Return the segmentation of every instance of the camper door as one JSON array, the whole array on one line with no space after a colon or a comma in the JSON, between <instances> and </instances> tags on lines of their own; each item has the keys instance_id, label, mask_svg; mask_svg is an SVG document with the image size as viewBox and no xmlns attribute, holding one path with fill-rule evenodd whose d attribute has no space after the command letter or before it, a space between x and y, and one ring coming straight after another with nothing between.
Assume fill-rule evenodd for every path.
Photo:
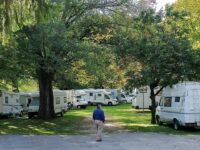
<instances>
[{"instance_id":1,"label":"camper door","mask_svg":"<svg viewBox=\"0 0 200 150\"><path fill-rule=\"evenodd\" d=\"M96 103L104 103L104 95L101 93L97 93L96 96Z\"/></svg>"},{"instance_id":2,"label":"camper door","mask_svg":"<svg viewBox=\"0 0 200 150\"><path fill-rule=\"evenodd\" d=\"M172 97L163 97L163 107L161 109L162 118L167 122L170 122L171 120L171 115L173 115L172 112Z\"/></svg>"}]
</instances>

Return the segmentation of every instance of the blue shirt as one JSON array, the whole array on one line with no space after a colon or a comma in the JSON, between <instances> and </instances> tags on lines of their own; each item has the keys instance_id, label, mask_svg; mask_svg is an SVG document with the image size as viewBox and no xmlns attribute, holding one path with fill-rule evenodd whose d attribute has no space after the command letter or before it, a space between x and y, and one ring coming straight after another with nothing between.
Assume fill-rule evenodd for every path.
<instances>
[{"instance_id":1,"label":"blue shirt","mask_svg":"<svg viewBox=\"0 0 200 150\"><path fill-rule=\"evenodd\" d=\"M99 109L96 109L93 113L93 120L99 120L103 122L105 122L105 118L103 110Z\"/></svg>"}]
</instances>

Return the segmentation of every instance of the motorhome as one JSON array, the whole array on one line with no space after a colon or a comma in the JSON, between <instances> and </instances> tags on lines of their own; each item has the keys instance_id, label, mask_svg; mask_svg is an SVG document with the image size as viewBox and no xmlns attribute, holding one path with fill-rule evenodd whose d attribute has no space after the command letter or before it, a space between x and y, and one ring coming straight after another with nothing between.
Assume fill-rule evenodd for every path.
<instances>
[{"instance_id":1,"label":"motorhome","mask_svg":"<svg viewBox=\"0 0 200 150\"><path fill-rule=\"evenodd\" d=\"M86 99L86 92L83 90L75 90L75 96L74 94L75 98L73 100L73 107L80 108L81 108L85 109L88 105L88 101Z\"/></svg>"},{"instance_id":2,"label":"motorhome","mask_svg":"<svg viewBox=\"0 0 200 150\"><path fill-rule=\"evenodd\" d=\"M125 92L121 92L123 91L119 89L107 89L107 91L111 92L112 97L116 98L119 103L130 103L132 100L132 98L128 97Z\"/></svg>"},{"instance_id":3,"label":"motorhome","mask_svg":"<svg viewBox=\"0 0 200 150\"><path fill-rule=\"evenodd\" d=\"M117 105L118 103L117 99L113 97L112 98L111 92L109 92L104 89L87 89L86 91L85 89L86 95L86 97L85 95L87 102L88 100L88 103L93 105L97 104L110 105L110 106L113 105Z\"/></svg>"},{"instance_id":4,"label":"motorhome","mask_svg":"<svg viewBox=\"0 0 200 150\"><path fill-rule=\"evenodd\" d=\"M165 88L164 89L160 100L159 105L156 110L156 119L158 124L166 123L173 124L174 128L175 129L179 129L181 125L182 126L191 127L200 127L200 82L184 82L173 85L172 87L169 86Z\"/></svg>"},{"instance_id":5,"label":"motorhome","mask_svg":"<svg viewBox=\"0 0 200 150\"><path fill-rule=\"evenodd\" d=\"M17 116L22 114L22 108L19 102L19 94L17 93L12 92L8 92L0 90L0 116Z\"/></svg>"},{"instance_id":6,"label":"motorhome","mask_svg":"<svg viewBox=\"0 0 200 150\"><path fill-rule=\"evenodd\" d=\"M55 114L60 114L62 117L64 114L68 109L67 99L67 95L66 91L56 90L53 91L54 99L54 110ZM31 94L31 101L29 105L28 113L28 117L31 118L36 115L38 115L39 109L39 103L40 99L39 92L36 92Z\"/></svg>"},{"instance_id":7,"label":"motorhome","mask_svg":"<svg viewBox=\"0 0 200 150\"><path fill-rule=\"evenodd\" d=\"M22 107L23 111L23 113L27 113L28 112L28 108L31 101L31 93L26 93L23 92L19 93L19 102Z\"/></svg>"},{"instance_id":8,"label":"motorhome","mask_svg":"<svg viewBox=\"0 0 200 150\"><path fill-rule=\"evenodd\" d=\"M150 90L149 86L145 86L141 87L137 89L135 89L135 97L132 101L132 107L138 109L147 109L151 108L152 102L150 98ZM157 96L156 94L156 103L158 103L160 99L160 92ZM159 87L155 89L155 92L159 90Z\"/></svg>"}]
</instances>

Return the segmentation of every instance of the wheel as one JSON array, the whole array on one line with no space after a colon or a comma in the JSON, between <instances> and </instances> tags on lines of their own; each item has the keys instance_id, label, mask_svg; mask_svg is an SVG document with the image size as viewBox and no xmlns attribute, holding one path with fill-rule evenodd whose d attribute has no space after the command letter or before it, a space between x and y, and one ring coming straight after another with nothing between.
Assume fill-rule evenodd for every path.
<instances>
[{"instance_id":1,"label":"wheel","mask_svg":"<svg viewBox=\"0 0 200 150\"><path fill-rule=\"evenodd\" d=\"M109 102L108 105L111 106L112 106L112 102Z\"/></svg>"},{"instance_id":2,"label":"wheel","mask_svg":"<svg viewBox=\"0 0 200 150\"><path fill-rule=\"evenodd\" d=\"M180 125L178 120L176 119L174 119L174 121L173 126L175 130L179 130L180 129Z\"/></svg>"},{"instance_id":3,"label":"wheel","mask_svg":"<svg viewBox=\"0 0 200 150\"><path fill-rule=\"evenodd\" d=\"M22 117L23 116L23 112L21 111L19 115L19 117Z\"/></svg>"},{"instance_id":4,"label":"wheel","mask_svg":"<svg viewBox=\"0 0 200 150\"><path fill-rule=\"evenodd\" d=\"M158 125L162 125L164 123L160 121L160 117L158 116L156 116L156 122Z\"/></svg>"},{"instance_id":5,"label":"wheel","mask_svg":"<svg viewBox=\"0 0 200 150\"><path fill-rule=\"evenodd\" d=\"M135 106L135 109L139 109L139 106Z\"/></svg>"},{"instance_id":6,"label":"wheel","mask_svg":"<svg viewBox=\"0 0 200 150\"><path fill-rule=\"evenodd\" d=\"M81 106L81 109L86 109L86 106Z\"/></svg>"},{"instance_id":7,"label":"wheel","mask_svg":"<svg viewBox=\"0 0 200 150\"><path fill-rule=\"evenodd\" d=\"M127 100L125 100L122 102L126 104L127 102Z\"/></svg>"},{"instance_id":8,"label":"wheel","mask_svg":"<svg viewBox=\"0 0 200 150\"><path fill-rule=\"evenodd\" d=\"M65 116L64 115L63 110L60 114L61 117Z\"/></svg>"},{"instance_id":9,"label":"wheel","mask_svg":"<svg viewBox=\"0 0 200 150\"><path fill-rule=\"evenodd\" d=\"M32 114L28 114L28 118L31 119L33 118L33 115Z\"/></svg>"}]
</instances>

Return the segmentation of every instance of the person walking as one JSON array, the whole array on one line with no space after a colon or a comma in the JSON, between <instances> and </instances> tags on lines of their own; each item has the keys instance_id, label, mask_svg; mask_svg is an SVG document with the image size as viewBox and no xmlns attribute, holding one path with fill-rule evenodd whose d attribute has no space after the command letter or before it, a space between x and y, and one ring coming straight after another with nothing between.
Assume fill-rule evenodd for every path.
<instances>
[{"instance_id":1,"label":"person walking","mask_svg":"<svg viewBox=\"0 0 200 150\"><path fill-rule=\"evenodd\" d=\"M104 112L101 108L101 106L102 105L98 104L97 105L96 111L95 109L93 113L93 118L96 128L96 141L98 142L102 141L102 133L103 125L105 121L105 117Z\"/></svg>"}]
</instances>

